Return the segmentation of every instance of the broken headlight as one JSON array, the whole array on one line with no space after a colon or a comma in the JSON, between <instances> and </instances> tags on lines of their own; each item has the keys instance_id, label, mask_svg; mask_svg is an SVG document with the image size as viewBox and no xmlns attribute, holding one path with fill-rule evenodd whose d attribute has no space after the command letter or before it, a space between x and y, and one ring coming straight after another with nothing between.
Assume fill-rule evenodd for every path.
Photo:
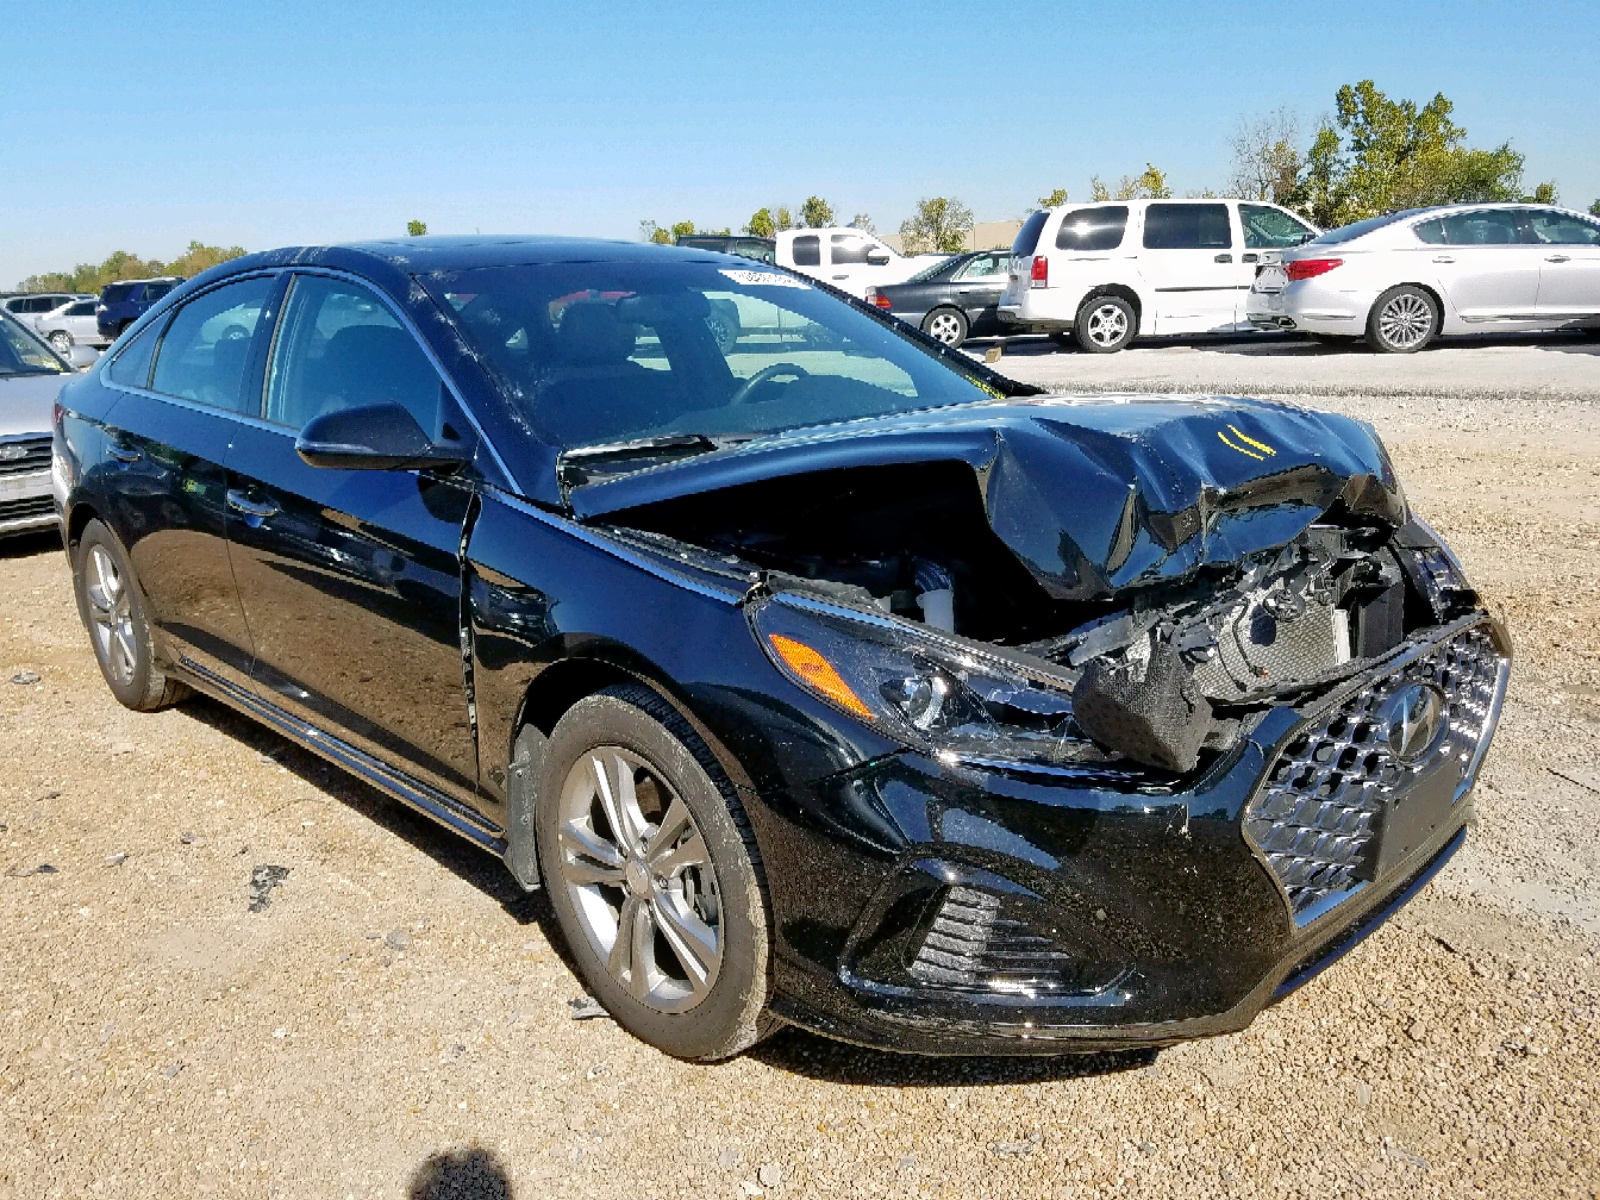
<instances>
[{"instance_id":1,"label":"broken headlight","mask_svg":"<svg viewBox=\"0 0 1600 1200\"><path fill-rule=\"evenodd\" d=\"M1073 719L1069 676L1051 674L950 636L919 630L904 622L784 594L755 609L751 619L756 636L775 665L800 686L893 737L924 750L992 760L1045 764L1104 761L1107 756L1078 729Z\"/></svg>"}]
</instances>

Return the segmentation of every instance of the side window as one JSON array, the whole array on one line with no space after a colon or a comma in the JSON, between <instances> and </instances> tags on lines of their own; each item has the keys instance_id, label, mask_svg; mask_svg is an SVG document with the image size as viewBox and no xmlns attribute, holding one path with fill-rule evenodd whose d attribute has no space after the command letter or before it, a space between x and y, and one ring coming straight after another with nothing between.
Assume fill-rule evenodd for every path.
<instances>
[{"instance_id":1,"label":"side window","mask_svg":"<svg viewBox=\"0 0 1600 1200\"><path fill-rule=\"evenodd\" d=\"M1005 277L1008 269L1008 258L993 254L984 254L976 257L961 268L956 277L959 280L975 280Z\"/></svg>"},{"instance_id":2,"label":"side window","mask_svg":"<svg viewBox=\"0 0 1600 1200\"><path fill-rule=\"evenodd\" d=\"M1123 240L1129 211L1126 206L1111 206L1100 208L1086 208L1064 214L1056 238L1056 248L1064 250L1085 251L1102 251L1116 249Z\"/></svg>"},{"instance_id":3,"label":"side window","mask_svg":"<svg viewBox=\"0 0 1600 1200\"><path fill-rule=\"evenodd\" d=\"M242 280L201 294L182 306L172 318L158 350L151 385L152 390L231 411L256 415L259 397L246 395L246 379L251 349L267 301L276 280L263 276Z\"/></svg>"},{"instance_id":4,"label":"side window","mask_svg":"<svg viewBox=\"0 0 1600 1200\"><path fill-rule=\"evenodd\" d=\"M868 260L868 254L871 244L865 239L858 236L834 234L831 240L831 260L833 265L843 265L866 264Z\"/></svg>"},{"instance_id":5,"label":"side window","mask_svg":"<svg viewBox=\"0 0 1600 1200\"><path fill-rule=\"evenodd\" d=\"M1241 203L1239 208L1245 248L1253 249L1287 248L1301 244L1315 235L1315 231L1283 210L1271 206Z\"/></svg>"},{"instance_id":6,"label":"side window","mask_svg":"<svg viewBox=\"0 0 1600 1200\"><path fill-rule=\"evenodd\" d=\"M430 436L440 435L442 381L414 337L373 293L361 285L323 276L297 275L284 308L269 372L266 419L297 430L321 412L393 402L407 409Z\"/></svg>"},{"instance_id":7,"label":"side window","mask_svg":"<svg viewBox=\"0 0 1600 1200\"><path fill-rule=\"evenodd\" d=\"M1418 240L1426 244L1437 245L1446 243L1444 224L1442 217L1429 220L1420 222L1413 227L1413 231Z\"/></svg>"},{"instance_id":8,"label":"side window","mask_svg":"<svg viewBox=\"0 0 1600 1200\"><path fill-rule=\"evenodd\" d=\"M146 303L153 303L170 292L175 285L166 282L146 285L143 298Z\"/></svg>"},{"instance_id":9,"label":"side window","mask_svg":"<svg viewBox=\"0 0 1600 1200\"><path fill-rule=\"evenodd\" d=\"M1535 211L1528 214L1528 219L1535 238L1540 244L1580 245L1595 246L1600 244L1600 222L1586 221L1576 216L1556 211Z\"/></svg>"},{"instance_id":10,"label":"side window","mask_svg":"<svg viewBox=\"0 0 1600 1200\"><path fill-rule=\"evenodd\" d=\"M1227 207L1222 204L1158 204L1150 204L1146 210L1143 246L1149 249L1228 249L1232 244Z\"/></svg>"},{"instance_id":11,"label":"side window","mask_svg":"<svg viewBox=\"0 0 1600 1200\"><path fill-rule=\"evenodd\" d=\"M143 389L149 386L151 363L163 323L158 320L146 328L121 350L108 369L108 377L114 383Z\"/></svg>"},{"instance_id":12,"label":"side window","mask_svg":"<svg viewBox=\"0 0 1600 1200\"><path fill-rule=\"evenodd\" d=\"M93 316L96 308L95 301L81 301L72 305L65 315L75 317Z\"/></svg>"},{"instance_id":13,"label":"side window","mask_svg":"<svg viewBox=\"0 0 1600 1200\"><path fill-rule=\"evenodd\" d=\"M1517 228L1519 217L1514 210L1479 210L1446 216L1441 219L1445 244L1462 246L1511 245L1521 242Z\"/></svg>"},{"instance_id":14,"label":"side window","mask_svg":"<svg viewBox=\"0 0 1600 1200\"><path fill-rule=\"evenodd\" d=\"M797 236L792 243L793 258L796 266L817 266L821 264L820 246L820 238L816 235Z\"/></svg>"}]
</instances>

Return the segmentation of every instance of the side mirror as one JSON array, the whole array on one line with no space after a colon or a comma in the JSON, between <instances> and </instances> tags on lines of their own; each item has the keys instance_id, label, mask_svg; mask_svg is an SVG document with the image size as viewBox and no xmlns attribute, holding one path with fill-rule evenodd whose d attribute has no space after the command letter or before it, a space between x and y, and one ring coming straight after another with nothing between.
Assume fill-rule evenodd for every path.
<instances>
[{"instance_id":1,"label":"side mirror","mask_svg":"<svg viewBox=\"0 0 1600 1200\"><path fill-rule=\"evenodd\" d=\"M310 466L354 470L394 470L413 469L456 470L471 458L471 446L437 444L426 434L408 410L396 403L382 403L321 413L306 423L295 443L296 452Z\"/></svg>"},{"instance_id":2,"label":"side mirror","mask_svg":"<svg viewBox=\"0 0 1600 1200\"><path fill-rule=\"evenodd\" d=\"M866 261L869 265L878 266L884 266L889 264L891 260L889 253L881 247L872 247L867 250Z\"/></svg>"}]
</instances>

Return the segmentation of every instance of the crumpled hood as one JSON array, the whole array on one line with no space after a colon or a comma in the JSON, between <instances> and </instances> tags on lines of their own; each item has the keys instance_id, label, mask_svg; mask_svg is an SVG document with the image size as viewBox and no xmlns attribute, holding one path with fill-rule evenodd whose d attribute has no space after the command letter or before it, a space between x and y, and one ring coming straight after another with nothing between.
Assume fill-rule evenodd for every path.
<instances>
[{"instance_id":1,"label":"crumpled hood","mask_svg":"<svg viewBox=\"0 0 1600 1200\"><path fill-rule=\"evenodd\" d=\"M893 464L958 461L972 467L992 530L1052 596L1066 601L1102 598L1131 585L1181 577L1208 563L1222 563L1285 544L1336 505L1399 526L1405 519L1405 502L1388 458L1372 428L1352 419L1275 402L1223 397L1048 396L992 402L799 430L573 490L568 500L579 519L626 524L628 510L783 476Z\"/></svg>"}]
</instances>

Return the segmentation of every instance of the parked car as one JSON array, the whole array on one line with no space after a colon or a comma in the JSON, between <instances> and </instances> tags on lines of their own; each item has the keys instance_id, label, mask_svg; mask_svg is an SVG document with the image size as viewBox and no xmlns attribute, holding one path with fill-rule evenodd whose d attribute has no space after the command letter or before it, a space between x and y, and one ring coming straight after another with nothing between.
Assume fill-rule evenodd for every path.
<instances>
[{"instance_id":1,"label":"parked car","mask_svg":"<svg viewBox=\"0 0 1600 1200\"><path fill-rule=\"evenodd\" d=\"M1600 219L1571 210L1541 205L1477 204L1408 210L1362 221L1328 232L1261 269L1249 296L1248 317L1257 327L1299 330L1324 337L1363 338L1376 351L1392 353L1416 352L1440 335L1566 328L1600 335Z\"/></svg>"},{"instance_id":2,"label":"parked car","mask_svg":"<svg viewBox=\"0 0 1600 1200\"><path fill-rule=\"evenodd\" d=\"M154 304L184 281L182 277L173 276L142 280L125 280L108 284L102 291L96 311L99 334L109 341L117 337Z\"/></svg>"},{"instance_id":3,"label":"parked car","mask_svg":"<svg viewBox=\"0 0 1600 1200\"><path fill-rule=\"evenodd\" d=\"M33 328L63 357L70 357L75 346L103 347L111 341L100 333L97 316L98 303L94 297L71 300L43 314L32 319Z\"/></svg>"},{"instance_id":4,"label":"parked car","mask_svg":"<svg viewBox=\"0 0 1600 1200\"><path fill-rule=\"evenodd\" d=\"M1010 255L1008 250L986 250L961 254L932 264L903 283L880 285L868 289L868 302L917 327L944 344L958 348L969 337L981 337L1023 332L1023 327L1001 324L997 307L1008 278Z\"/></svg>"},{"instance_id":5,"label":"parked car","mask_svg":"<svg viewBox=\"0 0 1600 1200\"><path fill-rule=\"evenodd\" d=\"M1254 282L1257 265L1318 234L1316 229L1288 211L1273 204L1228 200L1132 200L1064 206L1036 211L1024 223L1013 246L1009 278L998 307L1001 321L1071 334L1085 351L1117 352L1138 336L1236 332L1254 328L1245 315L1245 298Z\"/></svg>"},{"instance_id":6,"label":"parked car","mask_svg":"<svg viewBox=\"0 0 1600 1200\"><path fill-rule=\"evenodd\" d=\"M1377 434L1355 419L1259 400L1156 397L1061 402L782 271L705 251L569 239L420 239L253 254L216 268L148 313L100 365L65 389L54 442L75 595L106 683L127 707L153 710L195 689L240 709L501 857L524 888L544 886L585 987L634 1035L687 1059L734 1054L782 1022L897 1051L1035 1053L1151 1045L1243 1028L1263 1006L1308 980L1412 895L1461 844L1509 673L1508 642L1449 552L1410 509ZM732 294L783 312L783 338L719 349L705 321L712 298Z\"/></svg>"},{"instance_id":7,"label":"parked car","mask_svg":"<svg viewBox=\"0 0 1600 1200\"><path fill-rule=\"evenodd\" d=\"M42 316L72 301L84 299L92 300L93 296L59 292L42 293L13 293L0 297L0 309L22 320L25 324L31 322L35 317Z\"/></svg>"},{"instance_id":8,"label":"parked car","mask_svg":"<svg viewBox=\"0 0 1600 1200\"><path fill-rule=\"evenodd\" d=\"M771 264L776 262L776 241L771 238L763 238L746 235L730 235L699 234L677 236L675 245L732 254Z\"/></svg>"},{"instance_id":9,"label":"parked car","mask_svg":"<svg viewBox=\"0 0 1600 1200\"><path fill-rule=\"evenodd\" d=\"M873 235L852 227L781 231L776 236L776 262L780 265L817 278L844 292L865 300L868 288L903 282L920 271L949 257L945 255L902 256Z\"/></svg>"},{"instance_id":10,"label":"parked car","mask_svg":"<svg viewBox=\"0 0 1600 1200\"><path fill-rule=\"evenodd\" d=\"M51 528L57 524L51 477L52 406L73 369L20 321L0 311L0 538Z\"/></svg>"}]
</instances>

